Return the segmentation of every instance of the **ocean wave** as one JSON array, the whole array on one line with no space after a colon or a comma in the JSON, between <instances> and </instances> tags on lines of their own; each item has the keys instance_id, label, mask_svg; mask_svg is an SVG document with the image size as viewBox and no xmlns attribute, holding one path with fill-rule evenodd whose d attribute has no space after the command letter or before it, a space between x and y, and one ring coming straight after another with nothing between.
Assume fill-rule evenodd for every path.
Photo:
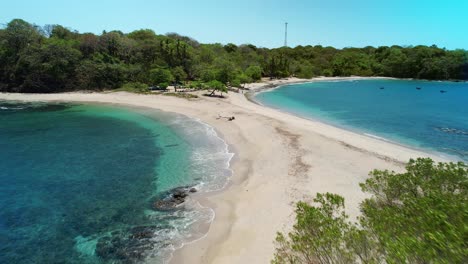
<instances>
[{"instance_id":1,"label":"ocean wave","mask_svg":"<svg viewBox=\"0 0 468 264\"><path fill-rule=\"evenodd\" d=\"M154 263L159 264L168 263L173 256L173 252L187 244L200 239L206 236L206 232L203 228L199 228L212 222L215 216L214 211L210 208L201 206L196 200L188 199L182 207L169 212L148 211L147 214L154 224L153 225L133 226L115 230L101 234L97 234L87 237L79 236L75 237L75 250L88 258L94 258L106 261L114 261L118 259L124 262L135 263Z\"/></svg>"},{"instance_id":2,"label":"ocean wave","mask_svg":"<svg viewBox=\"0 0 468 264\"><path fill-rule=\"evenodd\" d=\"M450 148L442 148L442 150L446 152L451 153L465 160L467 160L468 156L468 151L458 149Z\"/></svg>"},{"instance_id":3,"label":"ocean wave","mask_svg":"<svg viewBox=\"0 0 468 264\"><path fill-rule=\"evenodd\" d=\"M145 225L134 227L127 227L104 234L97 234L87 237L76 237L75 242L76 251L82 254L92 254L88 257L112 261L119 258L116 252L122 252L122 254L130 254L129 258L138 262L161 263L169 262L175 250L206 236L207 228L215 218L215 211L211 208L202 206L199 202L189 197L182 204L173 210L161 211L149 207L145 213L151 221ZM190 179L194 181L182 183L196 188L197 193L206 193L220 190L226 187L232 174L230 163L235 153L230 152L229 146L225 140L221 138L214 128L198 119L176 114L163 114L159 115L150 111L142 110L144 115L150 117L154 115L156 121L168 126L183 142L183 148L187 145L190 152L187 160L188 164L185 172L190 174ZM160 146L166 148L169 153L173 147L175 151L182 148L170 141ZM158 192L167 191L158 188Z\"/></svg>"},{"instance_id":4,"label":"ocean wave","mask_svg":"<svg viewBox=\"0 0 468 264\"><path fill-rule=\"evenodd\" d=\"M385 138L375 135L367 133L364 133L364 135L365 135L372 138L388 142L390 142L392 141Z\"/></svg>"},{"instance_id":5,"label":"ocean wave","mask_svg":"<svg viewBox=\"0 0 468 264\"><path fill-rule=\"evenodd\" d=\"M0 104L0 110L30 110L35 112L40 111L42 112L59 111L66 109L69 105L62 103L57 103L35 102L25 102L1 101Z\"/></svg>"},{"instance_id":6,"label":"ocean wave","mask_svg":"<svg viewBox=\"0 0 468 264\"><path fill-rule=\"evenodd\" d=\"M152 255L148 256L147 261L153 263L169 263L173 256L173 253L184 246L195 242L206 237L207 233L203 226L210 225L215 218L215 211L211 208L202 206L199 202L189 199L184 206L186 207L184 211L180 211L177 220L170 224L173 228L155 233L155 238L161 243L157 243L163 246L153 251ZM167 246L167 241L171 241L171 245Z\"/></svg>"},{"instance_id":7,"label":"ocean wave","mask_svg":"<svg viewBox=\"0 0 468 264\"><path fill-rule=\"evenodd\" d=\"M24 107L12 107L0 106L0 110L21 110L26 108Z\"/></svg>"},{"instance_id":8,"label":"ocean wave","mask_svg":"<svg viewBox=\"0 0 468 264\"><path fill-rule=\"evenodd\" d=\"M230 163L234 155L229 149L229 146L225 140L220 137L214 128L198 119L189 117L180 117L172 120L172 124L184 131L184 136L189 139L192 148L191 159L190 157L191 166L190 170L194 174L194 178L200 179L196 187L202 192L209 192L221 190L227 185L229 178L232 174L232 170L230 167Z\"/></svg>"},{"instance_id":9,"label":"ocean wave","mask_svg":"<svg viewBox=\"0 0 468 264\"><path fill-rule=\"evenodd\" d=\"M435 127L434 129L442 132L450 134L463 135L468 135L468 131L463 130L455 128L445 127Z\"/></svg>"},{"instance_id":10,"label":"ocean wave","mask_svg":"<svg viewBox=\"0 0 468 264\"><path fill-rule=\"evenodd\" d=\"M222 190L226 187L233 172L230 166L234 153L230 152L229 146L225 140L219 136L215 129L211 126L198 119L181 115L173 115L166 123L182 136L191 148L191 152L189 158L189 171L194 181L194 186L197 190L197 193L205 193ZM178 210L171 212L167 216L167 212L161 213L150 212L151 217L153 217L155 222L160 222L163 214L165 219L168 219L168 226L162 229L158 229L153 240L154 244L151 254L147 256L150 263L166 263L170 261L175 250L182 248L184 245L192 243L206 236L207 229L199 227L208 225L215 219L215 213L213 209L208 207L203 206L195 200L189 198L188 200L184 202L182 210Z\"/></svg>"}]
</instances>

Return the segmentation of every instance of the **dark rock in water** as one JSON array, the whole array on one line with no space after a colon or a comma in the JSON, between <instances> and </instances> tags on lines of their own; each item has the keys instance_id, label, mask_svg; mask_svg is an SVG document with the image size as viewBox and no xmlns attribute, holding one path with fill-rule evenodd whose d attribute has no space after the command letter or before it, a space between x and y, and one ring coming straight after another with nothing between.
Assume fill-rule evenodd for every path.
<instances>
[{"instance_id":1,"label":"dark rock in water","mask_svg":"<svg viewBox=\"0 0 468 264\"><path fill-rule=\"evenodd\" d=\"M176 199L183 199L189 195L185 192L187 191L182 189L178 189L176 190L172 193L172 197Z\"/></svg>"},{"instance_id":2,"label":"dark rock in water","mask_svg":"<svg viewBox=\"0 0 468 264\"><path fill-rule=\"evenodd\" d=\"M191 191L190 187L179 187L173 189L162 195L162 197L158 197L152 204L152 209L163 211L172 210L176 209L177 206L185 202L185 198L187 197L189 192L194 192L192 191Z\"/></svg>"},{"instance_id":3,"label":"dark rock in water","mask_svg":"<svg viewBox=\"0 0 468 264\"><path fill-rule=\"evenodd\" d=\"M197 189L196 188L192 188L188 191L192 193L198 192L197 191Z\"/></svg>"},{"instance_id":4,"label":"dark rock in water","mask_svg":"<svg viewBox=\"0 0 468 264\"><path fill-rule=\"evenodd\" d=\"M139 226L140 227L134 227L131 231L132 234L131 234L130 238L133 239L144 239L153 237L154 233L154 229L153 231L151 228Z\"/></svg>"},{"instance_id":5,"label":"dark rock in water","mask_svg":"<svg viewBox=\"0 0 468 264\"><path fill-rule=\"evenodd\" d=\"M168 199L170 200L159 200L153 203L153 209L158 210L164 211L171 210L175 209L178 205L184 202L184 200Z\"/></svg>"},{"instance_id":6,"label":"dark rock in water","mask_svg":"<svg viewBox=\"0 0 468 264\"><path fill-rule=\"evenodd\" d=\"M102 259L111 263L140 263L154 248L154 242L151 240L157 230L157 226L139 226L130 229L125 232L117 231L112 232L110 236L103 237L98 240L95 251L96 255Z\"/></svg>"}]
</instances>

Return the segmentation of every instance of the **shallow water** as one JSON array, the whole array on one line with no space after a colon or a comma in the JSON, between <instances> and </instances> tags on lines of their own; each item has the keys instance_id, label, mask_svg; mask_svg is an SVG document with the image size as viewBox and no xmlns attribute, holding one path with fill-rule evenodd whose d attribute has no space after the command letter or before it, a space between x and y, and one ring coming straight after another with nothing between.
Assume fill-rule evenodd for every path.
<instances>
[{"instance_id":1,"label":"shallow water","mask_svg":"<svg viewBox=\"0 0 468 264\"><path fill-rule=\"evenodd\" d=\"M417 148L453 155L464 160L468 160L468 83L416 81L410 80L354 80L352 81L326 81L289 85L272 90L259 93L254 97L262 104L296 114L303 117L317 119L341 127L364 133L370 136L400 143Z\"/></svg>"},{"instance_id":2,"label":"shallow water","mask_svg":"<svg viewBox=\"0 0 468 264\"><path fill-rule=\"evenodd\" d=\"M195 186L201 192L219 189L225 185L230 174L229 161L233 155L227 151L227 146L210 127L195 120L178 115L143 109L125 109L119 107L96 105L26 103L0 102L0 238L0 263L131 263L149 261L161 263L168 259L175 248L202 235L194 232L194 225L210 222L215 215L211 209L202 207L189 199L185 205L174 210L164 211L153 210L152 203L173 188L181 186Z\"/></svg>"}]
</instances>

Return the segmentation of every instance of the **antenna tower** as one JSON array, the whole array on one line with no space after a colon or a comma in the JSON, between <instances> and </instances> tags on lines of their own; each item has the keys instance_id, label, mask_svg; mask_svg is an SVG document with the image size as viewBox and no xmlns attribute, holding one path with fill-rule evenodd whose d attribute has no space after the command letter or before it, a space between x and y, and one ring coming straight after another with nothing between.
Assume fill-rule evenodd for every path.
<instances>
[{"instance_id":1,"label":"antenna tower","mask_svg":"<svg viewBox=\"0 0 468 264\"><path fill-rule=\"evenodd\" d=\"M289 23L285 22L285 33L284 46L287 47L287 28L288 24Z\"/></svg>"}]
</instances>

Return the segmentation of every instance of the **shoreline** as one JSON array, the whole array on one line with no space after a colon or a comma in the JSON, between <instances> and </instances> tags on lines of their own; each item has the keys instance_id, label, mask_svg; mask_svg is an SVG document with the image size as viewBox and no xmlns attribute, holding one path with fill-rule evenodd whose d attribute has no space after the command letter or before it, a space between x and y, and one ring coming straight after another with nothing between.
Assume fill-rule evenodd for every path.
<instances>
[{"instance_id":1,"label":"shoreline","mask_svg":"<svg viewBox=\"0 0 468 264\"><path fill-rule=\"evenodd\" d=\"M277 79L268 81L267 78L263 78L260 83L253 83L247 84L249 90L244 94L247 99L253 103L266 107L262 104L254 99L253 98L256 94L273 90L286 86L291 85L308 83L326 81L342 81L365 80L406 80L402 79L390 77L370 77L352 76L350 77L314 77L310 79L302 79L294 77L290 78L282 79Z\"/></svg>"},{"instance_id":2,"label":"shoreline","mask_svg":"<svg viewBox=\"0 0 468 264\"><path fill-rule=\"evenodd\" d=\"M267 92L291 85L308 83L329 81L332 82L338 81L365 80L415 80L413 79L406 79L386 77L334 77L326 79L323 77L309 79L311 81L294 81L284 84L275 84L267 85L250 90L244 94L249 101L263 107L271 108L283 113L303 119L307 121L318 122L337 128L375 139L395 145L396 145L416 151L426 153L430 155L438 157L445 160L457 161L461 161L465 162L462 157L460 157L454 154L450 154L440 151L434 149L418 147L418 146L408 144L387 138L372 134L358 128L349 127L345 126L341 126L320 118L303 116L282 109L269 106L263 104L259 101L255 99L255 95L265 92ZM430 81L429 79L424 81Z\"/></svg>"},{"instance_id":3,"label":"shoreline","mask_svg":"<svg viewBox=\"0 0 468 264\"><path fill-rule=\"evenodd\" d=\"M438 161L445 161L440 157L362 135L317 121L304 119L296 116L250 102L243 94L229 93L226 99L210 98L204 97L192 100L156 95L145 95L118 92L112 93L18 94L0 94L0 99L23 101L51 101L107 103L154 108L164 111L173 112L197 119L213 128L235 154L230 163L233 173L226 187L222 190L198 195L194 197L202 206L206 206L214 210L215 218L209 226L206 235L192 242L187 243L180 249L175 251L170 263L262 263L269 262L273 255L275 235L277 231L287 231L294 222L294 204L299 200L309 201L318 192L332 192L344 196L346 200L346 210L352 219L359 214L358 203L367 196L360 191L359 183L366 179L369 171L373 169L386 169L400 171L404 169L402 165L411 157L430 157ZM294 81L308 82L312 80L292 79L278 83L278 85L290 84ZM219 115L237 117L234 121L215 118ZM253 88L272 84L270 82L252 84Z\"/></svg>"}]
</instances>

